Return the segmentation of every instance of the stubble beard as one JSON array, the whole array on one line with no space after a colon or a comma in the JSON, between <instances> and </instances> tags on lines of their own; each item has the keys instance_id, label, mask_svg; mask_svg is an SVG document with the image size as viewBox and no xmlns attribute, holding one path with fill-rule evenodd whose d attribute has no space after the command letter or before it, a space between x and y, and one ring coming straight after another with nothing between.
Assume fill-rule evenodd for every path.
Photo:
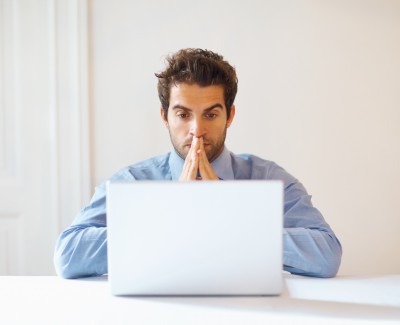
<instances>
[{"instance_id":1,"label":"stubble beard","mask_svg":"<svg viewBox=\"0 0 400 325\"><path fill-rule=\"evenodd\" d=\"M210 163L216 159L221 153L223 150L227 132L227 127L225 127L223 132L219 138L218 138L216 143L211 143L206 138L206 142L210 145L208 151L206 151L207 158ZM180 157L184 160L186 159L188 152L189 151L185 151L185 149L186 145L181 145L174 137L169 130L170 138L171 142L175 150L175 151L178 155Z\"/></svg>"}]
</instances>

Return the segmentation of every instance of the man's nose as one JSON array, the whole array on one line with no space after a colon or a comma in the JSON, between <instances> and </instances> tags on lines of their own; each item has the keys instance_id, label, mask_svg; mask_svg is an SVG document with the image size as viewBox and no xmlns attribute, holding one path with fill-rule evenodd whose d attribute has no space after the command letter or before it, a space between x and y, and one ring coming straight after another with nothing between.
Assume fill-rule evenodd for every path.
<instances>
[{"instance_id":1,"label":"man's nose","mask_svg":"<svg viewBox=\"0 0 400 325\"><path fill-rule=\"evenodd\" d=\"M193 120L190 130L190 134L193 136L197 137L201 137L205 135L206 132L205 127L201 119L200 118L198 119Z\"/></svg>"}]
</instances>

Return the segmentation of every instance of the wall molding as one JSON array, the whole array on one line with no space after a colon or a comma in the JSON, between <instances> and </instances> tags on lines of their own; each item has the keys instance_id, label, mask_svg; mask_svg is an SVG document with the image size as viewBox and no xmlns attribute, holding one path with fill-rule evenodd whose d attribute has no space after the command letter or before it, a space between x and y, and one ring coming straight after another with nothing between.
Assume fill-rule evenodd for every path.
<instances>
[{"instance_id":1,"label":"wall molding","mask_svg":"<svg viewBox=\"0 0 400 325\"><path fill-rule=\"evenodd\" d=\"M6 24L5 21L6 17L4 7L4 1L0 0L0 72L1 70L0 77L0 174L3 173L6 167L5 158L6 160L5 148L6 144L5 135L6 131L5 112L5 93L6 95L5 87L6 83L5 78L6 61L4 53L6 32L5 31Z\"/></svg>"},{"instance_id":2,"label":"wall molding","mask_svg":"<svg viewBox=\"0 0 400 325\"><path fill-rule=\"evenodd\" d=\"M52 167L52 182L54 196L52 209L58 217L58 227L60 231L70 224L77 212L90 199L90 176L89 85L88 46L88 2L84 0L48 0L49 16L50 85L54 88L49 93L51 127Z\"/></svg>"},{"instance_id":3,"label":"wall molding","mask_svg":"<svg viewBox=\"0 0 400 325\"><path fill-rule=\"evenodd\" d=\"M0 176L4 182L15 182L16 172L18 163L17 159L16 144L17 133L16 132L16 108L15 101L17 97L15 93L16 87L15 45L15 41L13 37L15 34L15 9L12 2L5 0L0 0L0 90Z\"/></svg>"}]
</instances>

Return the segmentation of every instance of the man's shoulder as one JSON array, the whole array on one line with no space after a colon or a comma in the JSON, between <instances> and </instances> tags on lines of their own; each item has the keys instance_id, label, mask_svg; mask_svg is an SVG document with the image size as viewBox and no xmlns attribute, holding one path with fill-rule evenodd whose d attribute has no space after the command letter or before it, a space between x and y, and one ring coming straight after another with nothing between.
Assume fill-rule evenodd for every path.
<instances>
[{"instance_id":1,"label":"man's shoulder","mask_svg":"<svg viewBox=\"0 0 400 325\"><path fill-rule=\"evenodd\" d=\"M140 161L128 166L127 168L132 169L139 169L154 168L158 168L163 167L168 164L170 153L165 153L167 154L159 155Z\"/></svg>"},{"instance_id":2,"label":"man's shoulder","mask_svg":"<svg viewBox=\"0 0 400 325\"><path fill-rule=\"evenodd\" d=\"M234 161L239 162L240 162L252 165L257 165L266 167L271 166L278 166L276 163L270 160L265 159L253 154L245 153L235 154L231 152L231 156Z\"/></svg>"},{"instance_id":3,"label":"man's shoulder","mask_svg":"<svg viewBox=\"0 0 400 325\"><path fill-rule=\"evenodd\" d=\"M135 163L128 166L120 170L116 173L109 179L114 180L131 180L150 179L148 180L157 179L164 179L169 177L170 172L168 163L169 159L170 153L156 156Z\"/></svg>"},{"instance_id":4,"label":"man's shoulder","mask_svg":"<svg viewBox=\"0 0 400 325\"><path fill-rule=\"evenodd\" d=\"M235 178L242 179L240 178L251 179L258 179L283 180L287 186L288 185L297 182L297 179L290 174L282 167L273 161L265 159L255 155L246 153L240 154L231 154L232 158L232 163L234 170L235 174Z\"/></svg>"}]
</instances>

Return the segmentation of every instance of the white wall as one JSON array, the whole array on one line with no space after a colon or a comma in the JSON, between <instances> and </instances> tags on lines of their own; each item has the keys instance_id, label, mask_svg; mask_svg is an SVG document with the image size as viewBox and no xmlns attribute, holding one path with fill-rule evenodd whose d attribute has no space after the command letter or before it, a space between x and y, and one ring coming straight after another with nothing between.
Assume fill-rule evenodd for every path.
<instances>
[{"instance_id":1,"label":"white wall","mask_svg":"<svg viewBox=\"0 0 400 325\"><path fill-rule=\"evenodd\" d=\"M228 1L206 0L189 2L184 0L160 1L97 0L91 2L90 15L92 106L92 181L95 185L126 165L170 150L169 137L160 120L154 73L163 68L163 55L185 47L201 47L220 52L238 69L239 90L236 102L237 112L234 123L229 130L227 145L234 152L249 152L277 162L301 180L312 195L314 203L322 212L341 240L344 250L341 274L363 274L400 273L400 217L397 207L400 178L400 2L395 0L355 1Z\"/></svg>"}]
</instances>

